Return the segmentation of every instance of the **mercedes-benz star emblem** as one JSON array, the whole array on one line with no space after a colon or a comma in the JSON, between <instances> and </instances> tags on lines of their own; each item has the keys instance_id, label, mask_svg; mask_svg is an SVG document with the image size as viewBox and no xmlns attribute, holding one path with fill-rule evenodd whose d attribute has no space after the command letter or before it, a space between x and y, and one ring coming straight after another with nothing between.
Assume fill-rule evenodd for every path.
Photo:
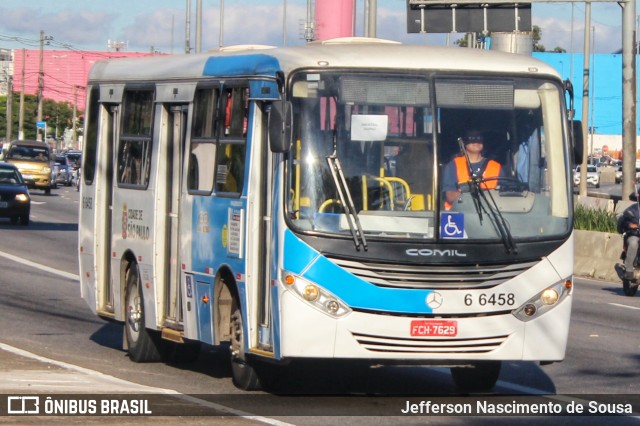
<instances>
[{"instance_id":1,"label":"mercedes-benz star emblem","mask_svg":"<svg viewBox=\"0 0 640 426\"><path fill-rule=\"evenodd\" d=\"M439 293L434 291L429 294L426 298L426 305L432 309L436 309L440 307L442 305L443 301L443 296Z\"/></svg>"}]
</instances>

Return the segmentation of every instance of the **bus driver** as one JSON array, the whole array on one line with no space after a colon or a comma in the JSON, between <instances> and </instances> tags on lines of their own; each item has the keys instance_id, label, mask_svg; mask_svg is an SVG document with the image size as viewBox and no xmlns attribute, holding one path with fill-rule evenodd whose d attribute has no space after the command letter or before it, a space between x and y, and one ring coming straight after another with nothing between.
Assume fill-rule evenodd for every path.
<instances>
[{"instance_id":1,"label":"bus driver","mask_svg":"<svg viewBox=\"0 0 640 426\"><path fill-rule=\"evenodd\" d=\"M470 181L469 169L474 176L481 176L485 180L480 187L483 189L495 189L498 183L498 179L493 179L504 175L501 165L496 161L485 158L482 154L484 146L484 138L481 131L474 130L469 130L462 140L464 144L466 155L460 155L449 162L445 167L443 175L443 184L442 188L445 198L444 204L445 210L449 210L453 207L453 203L460 197L462 191L461 186ZM467 164L467 158L468 156L469 164Z\"/></svg>"}]
</instances>

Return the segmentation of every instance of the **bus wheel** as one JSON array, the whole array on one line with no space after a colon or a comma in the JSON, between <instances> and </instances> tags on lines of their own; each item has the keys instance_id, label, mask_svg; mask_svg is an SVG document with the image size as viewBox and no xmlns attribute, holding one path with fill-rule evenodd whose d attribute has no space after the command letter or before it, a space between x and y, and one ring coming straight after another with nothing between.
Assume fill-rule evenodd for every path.
<instances>
[{"instance_id":1,"label":"bus wheel","mask_svg":"<svg viewBox=\"0 0 640 426\"><path fill-rule=\"evenodd\" d=\"M452 367L451 372L454 383L460 390L470 392L488 391L494 387L498 379L501 368L501 361L485 361L481 362L473 363L473 367L469 368L465 367Z\"/></svg>"},{"instance_id":2,"label":"bus wheel","mask_svg":"<svg viewBox=\"0 0 640 426\"><path fill-rule=\"evenodd\" d=\"M152 362L161 360L159 348L160 344L160 337L155 333L145 328L145 319L142 289L137 265L133 264L129 268L127 272L127 286L125 298L126 307L125 320L125 333L129 356L134 362Z\"/></svg>"},{"instance_id":3,"label":"bus wheel","mask_svg":"<svg viewBox=\"0 0 640 426\"><path fill-rule=\"evenodd\" d=\"M243 390L261 390L260 381L254 367L249 364L246 359L246 355L244 345L244 336L243 319L238 300L235 296L232 303L231 324L231 343L230 348L232 377L234 385Z\"/></svg>"}]
</instances>

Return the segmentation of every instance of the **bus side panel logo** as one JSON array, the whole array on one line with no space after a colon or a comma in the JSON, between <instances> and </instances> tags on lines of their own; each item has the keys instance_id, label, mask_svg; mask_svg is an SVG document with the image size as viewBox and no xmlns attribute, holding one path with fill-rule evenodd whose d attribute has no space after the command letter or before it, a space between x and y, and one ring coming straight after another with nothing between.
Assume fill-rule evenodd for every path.
<instances>
[{"instance_id":1,"label":"bus side panel logo","mask_svg":"<svg viewBox=\"0 0 640 426\"><path fill-rule=\"evenodd\" d=\"M440 233L443 238L464 238L464 214L457 212L441 212L440 229Z\"/></svg>"},{"instance_id":2,"label":"bus side panel logo","mask_svg":"<svg viewBox=\"0 0 640 426\"><path fill-rule=\"evenodd\" d=\"M193 297L193 292L192 279L191 275L185 275L186 283L186 291L188 299Z\"/></svg>"},{"instance_id":3,"label":"bus side panel logo","mask_svg":"<svg viewBox=\"0 0 640 426\"><path fill-rule=\"evenodd\" d=\"M127 212L127 207L126 202L123 207L122 216L122 238L125 239L127 238L128 217Z\"/></svg>"}]
</instances>

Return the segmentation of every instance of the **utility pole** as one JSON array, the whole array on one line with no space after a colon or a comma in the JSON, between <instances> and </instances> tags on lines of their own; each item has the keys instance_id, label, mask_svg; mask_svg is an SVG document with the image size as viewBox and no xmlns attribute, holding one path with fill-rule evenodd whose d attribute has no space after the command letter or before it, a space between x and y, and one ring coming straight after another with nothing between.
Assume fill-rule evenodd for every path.
<instances>
[{"instance_id":1,"label":"utility pole","mask_svg":"<svg viewBox=\"0 0 640 426\"><path fill-rule=\"evenodd\" d=\"M368 5L366 15L366 32L365 36L375 38L377 30L377 0L364 0Z\"/></svg>"},{"instance_id":2,"label":"utility pole","mask_svg":"<svg viewBox=\"0 0 640 426\"><path fill-rule=\"evenodd\" d=\"M78 86L74 86L74 101L73 108L72 129L72 145L73 149L77 149L77 139L76 128L77 106L77 94Z\"/></svg>"},{"instance_id":3,"label":"utility pole","mask_svg":"<svg viewBox=\"0 0 640 426\"><path fill-rule=\"evenodd\" d=\"M313 9L312 0L307 0L307 17L305 27L305 39L308 43L314 40L314 26L313 15L314 17Z\"/></svg>"},{"instance_id":4,"label":"utility pole","mask_svg":"<svg viewBox=\"0 0 640 426\"><path fill-rule=\"evenodd\" d=\"M37 117L36 121L41 123L43 114L43 94L44 82L43 61L44 39L44 31L40 30L40 45L39 68L38 86L37 105ZM43 136L37 127L36 134L36 139L39 141L43 141Z\"/></svg>"},{"instance_id":5,"label":"utility pole","mask_svg":"<svg viewBox=\"0 0 640 426\"><path fill-rule=\"evenodd\" d=\"M591 12L591 2L585 2L585 19L584 42L584 58L583 87L582 122L582 132L585 139L588 134L589 93L589 68L590 44ZM587 184L586 180L587 172L587 166L589 151L584 145L582 163L580 169L580 176L579 195L583 197L587 196ZM584 139L587 144L588 147L588 140Z\"/></svg>"},{"instance_id":6,"label":"utility pole","mask_svg":"<svg viewBox=\"0 0 640 426\"><path fill-rule=\"evenodd\" d=\"M24 104L25 82L25 69L26 51L23 47L22 52L22 59L21 82L20 100L19 109L19 116L18 137L19 141L24 139Z\"/></svg>"},{"instance_id":7,"label":"utility pole","mask_svg":"<svg viewBox=\"0 0 640 426\"><path fill-rule=\"evenodd\" d=\"M13 129L12 130L13 118L13 77L7 73L7 101L6 118L7 122L6 127L6 141L9 142L13 139L12 133Z\"/></svg>"},{"instance_id":8,"label":"utility pole","mask_svg":"<svg viewBox=\"0 0 640 426\"><path fill-rule=\"evenodd\" d=\"M185 34L185 54L189 54L191 50L190 43L190 31L191 9L191 2L190 0L186 0L186 11Z\"/></svg>"},{"instance_id":9,"label":"utility pole","mask_svg":"<svg viewBox=\"0 0 640 426\"><path fill-rule=\"evenodd\" d=\"M287 33L286 29L286 25L287 19L286 20L287 10L287 1L285 0L283 2L283 28L282 45L286 47L286 33Z\"/></svg>"},{"instance_id":10,"label":"utility pole","mask_svg":"<svg viewBox=\"0 0 640 426\"><path fill-rule=\"evenodd\" d=\"M224 0L220 0L220 20L219 41L219 47L223 47L224 45Z\"/></svg>"},{"instance_id":11,"label":"utility pole","mask_svg":"<svg viewBox=\"0 0 640 426\"><path fill-rule=\"evenodd\" d=\"M197 0L196 3L196 53L202 53L202 0Z\"/></svg>"},{"instance_id":12,"label":"utility pole","mask_svg":"<svg viewBox=\"0 0 640 426\"><path fill-rule=\"evenodd\" d=\"M635 0L627 0L622 4L623 10L623 20L622 24L623 42L623 52L622 56L623 66L622 74L623 78L622 94L623 98L623 133L622 137L623 155L623 173L622 196L627 197L631 192L636 192L635 183L635 171L637 136L637 107L636 102L637 90L636 86L637 82L636 73L636 48L635 43L636 37L635 30L636 8Z\"/></svg>"}]
</instances>

